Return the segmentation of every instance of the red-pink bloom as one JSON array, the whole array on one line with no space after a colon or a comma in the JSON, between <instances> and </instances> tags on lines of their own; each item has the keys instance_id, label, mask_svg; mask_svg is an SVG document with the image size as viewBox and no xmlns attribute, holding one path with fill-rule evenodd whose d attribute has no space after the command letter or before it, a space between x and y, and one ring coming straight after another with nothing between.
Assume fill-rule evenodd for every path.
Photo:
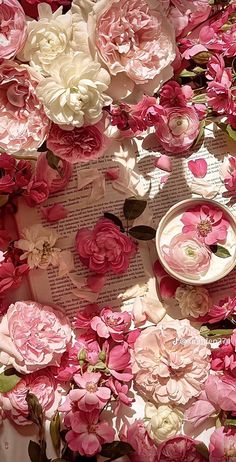
<instances>
[{"instance_id":1,"label":"red-pink bloom","mask_svg":"<svg viewBox=\"0 0 236 462\"><path fill-rule=\"evenodd\" d=\"M157 452L157 448L155 444L151 438L150 438L142 420L136 420L128 426L126 424L121 428L119 436L121 441L127 442L131 445L134 450L134 453L129 454L129 458L131 462L156 462Z\"/></svg>"},{"instance_id":2,"label":"red-pink bloom","mask_svg":"<svg viewBox=\"0 0 236 462\"><path fill-rule=\"evenodd\" d=\"M63 219L67 217L68 213L68 211L63 205L59 204L54 204L53 206L42 208L42 213L45 219L49 222L56 222Z\"/></svg>"},{"instance_id":3,"label":"red-pink bloom","mask_svg":"<svg viewBox=\"0 0 236 462\"><path fill-rule=\"evenodd\" d=\"M0 262L0 294L1 294L5 293L11 289L15 289L19 287L22 281L23 276L27 274L29 271L29 266L26 264L22 264L18 266L15 266L11 260L12 259L8 259L5 261Z\"/></svg>"},{"instance_id":4,"label":"red-pink bloom","mask_svg":"<svg viewBox=\"0 0 236 462\"><path fill-rule=\"evenodd\" d=\"M236 377L236 329L231 337L221 342L218 348L212 350L212 357L211 366L213 370L218 371L225 371L235 377Z\"/></svg>"},{"instance_id":5,"label":"red-pink bloom","mask_svg":"<svg viewBox=\"0 0 236 462\"><path fill-rule=\"evenodd\" d=\"M24 44L26 37L26 20L24 11L20 3L16 0L3 0L0 4L0 17L1 29L0 36L1 40L0 55L0 59L10 59L14 57L22 48Z\"/></svg>"},{"instance_id":6,"label":"red-pink bloom","mask_svg":"<svg viewBox=\"0 0 236 462\"><path fill-rule=\"evenodd\" d=\"M156 462L206 462L206 459L197 451L196 447L197 441L187 436L181 435L170 438L166 441L161 444L158 448L158 452Z\"/></svg>"},{"instance_id":7,"label":"red-pink bloom","mask_svg":"<svg viewBox=\"0 0 236 462\"><path fill-rule=\"evenodd\" d=\"M74 413L67 416L66 421L66 426L71 426L71 430L69 430L65 437L69 447L73 451L78 451L82 455L86 456L91 457L101 451L101 445L105 443L109 443L113 442L115 435L115 430L110 426L109 426L108 422L99 420L99 411L85 412L78 411Z\"/></svg>"},{"instance_id":8,"label":"red-pink bloom","mask_svg":"<svg viewBox=\"0 0 236 462\"><path fill-rule=\"evenodd\" d=\"M187 85L181 86L178 82L174 81L170 81L166 83L165 83L162 88L160 94L160 105L164 107L185 107L190 99L191 99L193 95L193 91L189 85Z\"/></svg>"},{"instance_id":9,"label":"red-pink bloom","mask_svg":"<svg viewBox=\"0 0 236 462\"><path fill-rule=\"evenodd\" d=\"M236 297L230 298L232 297L227 297L227 298L220 301L218 305L213 305L209 312L204 316L198 318L197 321L205 323L208 323L213 324L220 321L230 317L231 316L235 316L236 314Z\"/></svg>"},{"instance_id":10,"label":"red-pink bloom","mask_svg":"<svg viewBox=\"0 0 236 462\"><path fill-rule=\"evenodd\" d=\"M207 172L207 163L204 158L200 158L195 160L190 160L188 163L188 167L193 175L197 178L203 178L206 176Z\"/></svg>"},{"instance_id":11,"label":"red-pink bloom","mask_svg":"<svg viewBox=\"0 0 236 462\"><path fill-rule=\"evenodd\" d=\"M220 175L221 179L224 183L226 189L233 192L236 191L236 158L230 156L224 160L220 168Z\"/></svg>"},{"instance_id":12,"label":"red-pink bloom","mask_svg":"<svg viewBox=\"0 0 236 462\"><path fill-rule=\"evenodd\" d=\"M236 455L236 431L234 428L230 428L220 427L214 431L210 438L209 451L210 455L209 460L211 462L234 462Z\"/></svg>"},{"instance_id":13,"label":"red-pink bloom","mask_svg":"<svg viewBox=\"0 0 236 462\"><path fill-rule=\"evenodd\" d=\"M162 278L161 279L159 284L160 294L162 298L170 298L174 297L177 287L179 287L180 283L175 279L170 276L167 275Z\"/></svg>"},{"instance_id":14,"label":"red-pink bloom","mask_svg":"<svg viewBox=\"0 0 236 462\"><path fill-rule=\"evenodd\" d=\"M91 326L91 321L93 317L97 315L100 311L99 306L95 304L88 304L83 310L79 310L76 314L73 324L74 328L81 329L89 329Z\"/></svg>"},{"instance_id":15,"label":"red-pink bloom","mask_svg":"<svg viewBox=\"0 0 236 462\"><path fill-rule=\"evenodd\" d=\"M181 153L187 151L194 142L198 135L199 131L199 120L195 109L191 107L168 107L163 110L163 114L160 115L156 126L156 134L159 142L164 149L168 152L175 154Z\"/></svg>"},{"instance_id":16,"label":"red-pink bloom","mask_svg":"<svg viewBox=\"0 0 236 462\"><path fill-rule=\"evenodd\" d=\"M106 386L102 386L98 384L101 378L101 374L94 372L86 372L82 374L75 374L73 378L75 382L80 388L75 388L69 392L69 397L72 402L77 404L78 409L89 412L95 409L102 409L110 398L111 390Z\"/></svg>"},{"instance_id":17,"label":"red-pink bloom","mask_svg":"<svg viewBox=\"0 0 236 462\"><path fill-rule=\"evenodd\" d=\"M124 333L127 332L130 326L132 318L130 314L126 311L122 312L115 312L109 308L104 308L101 312L99 316L93 317L91 321L91 328L97 332L100 337L107 338L111 337L114 341L118 342L122 341L124 337Z\"/></svg>"},{"instance_id":18,"label":"red-pink bloom","mask_svg":"<svg viewBox=\"0 0 236 462\"><path fill-rule=\"evenodd\" d=\"M131 356L129 350L128 344L124 342L123 344L115 346L107 352L107 356L106 360L107 366L110 371L111 375L117 379L122 381L127 382L133 378L133 375L131 371Z\"/></svg>"},{"instance_id":19,"label":"red-pink bloom","mask_svg":"<svg viewBox=\"0 0 236 462\"><path fill-rule=\"evenodd\" d=\"M187 234L197 238L201 242L210 245L214 244L218 242L223 243L227 237L227 232L229 225L229 223L225 217L222 210L213 206L211 207L207 205L201 205L188 210L182 215L181 220L184 225L182 231Z\"/></svg>"},{"instance_id":20,"label":"red-pink bloom","mask_svg":"<svg viewBox=\"0 0 236 462\"><path fill-rule=\"evenodd\" d=\"M82 262L91 270L98 273L104 274L110 271L116 274L124 273L128 268L130 263L130 259L136 254L136 245L130 238L120 231L120 228L109 219L101 218L96 224L94 229L83 228L78 231L76 237L76 249Z\"/></svg>"}]
</instances>

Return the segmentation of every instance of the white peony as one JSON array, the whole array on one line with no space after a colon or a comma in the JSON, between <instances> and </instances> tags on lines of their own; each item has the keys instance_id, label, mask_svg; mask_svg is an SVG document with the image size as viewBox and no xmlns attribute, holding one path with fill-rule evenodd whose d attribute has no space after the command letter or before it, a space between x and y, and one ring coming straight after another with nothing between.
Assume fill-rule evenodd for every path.
<instances>
[{"instance_id":1,"label":"white peony","mask_svg":"<svg viewBox=\"0 0 236 462\"><path fill-rule=\"evenodd\" d=\"M200 286L196 287L190 286L181 286L177 288L175 295L175 299L177 300L183 317L193 316L191 317L197 318L200 316L204 316L210 309L212 305L211 299L208 290L205 288Z\"/></svg>"},{"instance_id":2,"label":"white peony","mask_svg":"<svg viewBox=\"0 0 236 462\"><path fill-rule=\"evenodd\" d=\"M145 406L145 415L146 427L149 434L152 439L157 443L161 443L166 440L166 439L175 435L180 431L182 423L183 417L183 413L179 410L170 406L166 405L162 405L157 408L154 404L148 402Z\"/></svg>"},{"instance_id":3,"label":"white peony","mask_svg":"<svg viewBox=\"0 0 236 462\"><path fill-rule=\"evenodd\" d=\"M100 63L92 60L92 57L82 52L77 52L73 56L67 55L59 57L51 67L50 71L51 77L47 77L40 82L37 88L37 95L44 105L45 112L52 121L60 125L70 125L80 127L86 124L96 124L102 117L102 111L103 107L108 105L113 101L105 93L109 85L110 79L108 72L101 67Z\"/></svg>"},{"instance_id":4,"label":"white peony","mask_svg":"<svg viewBox=\"0 0 236 462\"><path fill-rule=\"evenodd\" d=\"M50 75L50 65L60 56L70 52L72 44L72 16L70 11L63 15L62 12L62 7L58 8L53 14L50 6L46 3L38 4L39 17L38 21L34 20L28 22L27 27L27 40L23 49L18 55L18 59L24 62L29 62L31 66L35 68L39 72L44 75Z\"/></svg>"}]
</instances>

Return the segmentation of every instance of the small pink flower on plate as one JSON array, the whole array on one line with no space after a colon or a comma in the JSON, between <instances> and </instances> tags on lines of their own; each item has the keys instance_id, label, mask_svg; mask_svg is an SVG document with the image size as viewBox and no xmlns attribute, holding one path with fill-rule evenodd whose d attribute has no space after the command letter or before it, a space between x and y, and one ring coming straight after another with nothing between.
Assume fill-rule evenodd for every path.
<instances>
[{"instance_id":1,"label":"small pink flower on plate","mask_svg":"<svg viewBox=\"0 0 236 462\"><path fill-rule=\"evenodd\" d=\"M188 167L192 174L197 178L203 178L206 176L207 172L207 163L205 159L198 159L196 160L190 160L188 163Z\"/></svg>"},{"instance_id":2,"label":"small pink flower on plate","mask_svg":"<svg viewBox=\"0 0 236 462\"><path fill-rule=\"evenodd\" d=\"M79 387L70 391L69 396L72 402L77 403L78 409L86 411L90 411L94 409L102 409L105 405L109 399L111 394L111 390L107 387L98 385L101 378L101 374L92 372L86 372L82 375L76 373L73 378L75 382Z\"/></svg>"},{"instance_id":3,"label":"small pink flower on plate","mask_svg":"<svg viewBox=\"0 0 236 462\"><path fill-rule=\"evenodd\" d=\"M155 167L156 167L162 170L171 173L173 168L172 166L172 162L169 156L165 155L162 155L155 159L154 163Z\"/></svg>"},{"instance_id":4,"label":"small pink flower on plate","mask_svg":"<svg viewBox=\"0 0 236 462\"><path fill-rule=\"evenodd\" d=\"M223 243L227 237L227 231L229 226L229 222L225 218L221 209L214 207L210 207L206 205L202 205L186 211L182 216L181 220L184 225L182 230L184 234L188 233L187 234L197 238L203 243L207 245L211 245L219 242Z\"/></svg>"}]
</instances>

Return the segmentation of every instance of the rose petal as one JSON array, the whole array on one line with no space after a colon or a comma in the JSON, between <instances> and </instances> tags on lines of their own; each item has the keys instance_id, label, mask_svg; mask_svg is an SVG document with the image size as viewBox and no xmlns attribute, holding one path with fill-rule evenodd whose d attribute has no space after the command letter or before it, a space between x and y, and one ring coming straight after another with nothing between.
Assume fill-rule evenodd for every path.
<instances>
[{"instance_id":1,"label":"rose petal","mask_svg":"<svg viewBox=\"0 0 236 462\"><path fill-rule=\"evenodd\" d=\"M104 275L96 274L92 274L94 275L89 275L87 278L87 285L92 292L99 293L101 292L103 288L106 281L106 277Z\"/></svg>"},{"instance_id":2,"label":"rose petal","mask_svg":"<svg viewBox=\"0 0 236 462\"><path fill-rule=\"evenodd\" d=\"M180 284L180 282L169 276L166 276L162 278L160 282L160 294L162 298L170 298L174 297L177 288Z\"/></svg>"},{"instance_id":3,"label":"rose petal","mask_svg":"<svg viewBox=\"0 0 236 462\"><path fill-rule=\"evenodd\" d=\"M171 173L173 169L172 162L169 156L165 155L161 155L161 156L156 159L155 159L154 163L155 167L156 167L162 170Z\"/></svg>"},{"instance_id":4,"label":"rose petal","mask_svg":"<svg viewBox=\"0 0 236 462\"><path fill-rule=\"evenodd\" d=\"M206 176L207 172L207 163L204 158L203 160L202 158L200 159L194 160L190 160L188 163L188 167L192 174L197 178L203 178Z\"/></svg>"}]
</instances>

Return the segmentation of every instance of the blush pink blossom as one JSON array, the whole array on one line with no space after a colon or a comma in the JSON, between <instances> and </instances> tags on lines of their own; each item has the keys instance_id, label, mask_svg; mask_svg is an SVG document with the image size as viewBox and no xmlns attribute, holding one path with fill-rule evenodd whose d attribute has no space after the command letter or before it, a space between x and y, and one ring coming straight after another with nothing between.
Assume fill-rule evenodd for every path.
<instances>
[{"instance_id":1,"label":"blush pink blossom","mask_svg":"<svg viewBox=\"0 0 236 462\"><path fill-rule=\"evenodd\" d=\"M100 385L99 384L101 377L101 373L90 372L86 372L81 375L76 373L73 378L76 384L80 388L75 388L69 392L69 397L72 402L77 404L79 410L81 410L89 412L95 409L102 409L110 398L111 394L111 391L108 387Z\"/></svg>"},{"instance_id":2,"label":"blush pink blossom","mask_svg":"<svg viewBox=\"0 0 236 462\"><path fill-rule=\"evenodd\" d=\"M9 153L14 153L22 149L27 150L32 149L36 149L42 144L48 133L49 127L49 120L46 116L42 105L39 101L36 95L36 88L38 84L38 75L31 69L12 61L4 61L0 66L0 146Z\"/></svg>"},{"instance_id":3,"label":"blush pink blossom","mask_svg":"<svg viewBox=\"0 0 236 462\"><path fill-rule=\"evenodd\" d=\"M32 301L20 301L13 304L11 304L6 314L1 321L0 326L0 362L7 365L12 364L18 372L29 373L44 368L50 365L59 365L61 357L69 344L71 339L71 328L68 319L60 309L55 310L49 306L44 306Z\"/></svg>"},{"instance_id":4,"label":"blush pink blossom","mask_svg":"<svg viewBox=\"0 0 236 462\"><path fill-rule=\"evenodd\" d=\"M181 435L170 438L166 441L161 444L158 448L158 452L156 462L205 462L206 460L204 456L203 456L197 451L196 446L198 442L187 436Z\"/></svg>"},{"instance_id":5,"label":"blush pink blossom","mask_svg":"<svg viewBox=\"0 0 236 462\"><path fill-rule=\"evenodd\" d=\"M101 312L99 316L92 317L91 324L92 329L96 331L99 336L103 338L107 338L111 337L114 341L118 342L122 341L124 337L124 333L127 332L131 324L132 317L127 311L121 312L115 312L108 308L104 308Z\"/></svg>"},{"instance_id":6,"label":"blush pink blossom","mask_svg":"<svg viewBox=\"0 0 236 462\"><path fill-rule=\"evenodd\" d=\"M227 298L220 301L219 302L217 306L217 304L213 305L209 312L204 316L198 318L197 321L205 323L208 323L213 324L236 315L236 297L230 298L232 297L227 297Z\"/></svg>"},{"instance_id":7,"label":"blush pink blossom","mask_svg":"<svg viewBox=\"0 0 236 462\"><path fill-rule=\"evenodd\" d=\"M210 438L209 451L209 462L234 462L236 455L236 430L233 428L226 428L222 426L214 431Z\"/></svg>"},{"instance_id":8,"label":"blush pink blossom","mask_svg":"<svg viewBox=\"0 0 236 462\"><path fill-rule=\"evenodd\" d=\"M188 210L183 214L181 220L184 225L182 231L183 233L191 236L198 239L201 242L207 245L211 245L217 243L222 243L226 240L227 236L227 232L229 227L229 223L225 217L222 210L216 207L205 205L200 206Z\"/></svg>"},{"instance_id":9,"label":"blush pink blossom","mask_svg":"<svg viewBox=\"0 0 236 462\"><path fill-rule=\"evenodd\" d=\"M163 109L163 114L160 115L156 126L156 135L161 146L168 152L174 154L178 154L187 151L195 141L199 133L199 120L196 111L191 107L168 107Z\"/></svg>"},{"instance_id":10,"label":"blush pink blossom","mask_svg":"<svg viewBox=\"0 0 236 462\"><path fill-rule=\"evenodd\" d=\"M25 376L20 381L11 391L1 394L0 398L0 402L4 410L6 417L14 423L18 425L31 425L32 421L28 419L29 410L26 398L27 393L29 392L35 395L39 401L47 418L51 419L56 412L61 399L61 395L57 386L57 384L52 374L46 367L43 371L31 373Z\"/></svg>"},{"instance_id":11,"label":"blush pink blossom","mask_svg":"<svg viewBox=\"0 0 236 462\"><path fill-rule=\"evenodd\" d=\"M63 205L59 204L55 204L49 207L43 208L42 209L42 213L47 222L57 222L67 217L68 213L68 211Z\"/></svg>"},{"instance_id":12,"label":"blush pink blossom","mask_svg":"<svg viewBox=\"0 0 236 462\"><path fill-rule=\"evenodd\" d=\"M131 445L134 450L134 453L129 454L129 458L131 462L156 462L157 452L157 448L154 442L149 436L142 420L134 420L136 421L129 425L125 424L121 428L119 436L121 441L127 442Z\"/></svg>"},{"instance_id":13,"label":"blush pink blossom","mask_svg":"<svg viewBox=\"0 0 236 462\"><path fill-rule=\"evenodd\" d=\"M198 276L206 273L210 266L211 254L210 252L197 237L193 236L192 233L184 233L182 234L178 234L171 239L169 245L163 245L161 249L163 257L170 268L181 273L193 276L193 275Z\"/></svg>"},{"instance_id":14,"label":"blush pink blossom","mask_svg":"<svg viewBox=\"0 0 236 462\"><path fill-rule=\"evenodd\" d=\"M236 158L231 156L228 158L224 159L224 160L220 168L220 175L221 179L224 183L226 189L233 192L236 191Z\"/></svg>"},{"instance_id":15,"label":"blush pink blossom","mask_svg":"<svg viewBox=\"0 0 236 462\"><path fill-rule=\"evenodd\" d=\"M10 59L14 57L22 48L24 44L26 37L26 20L24 11L20 3L16 0L3 0L0 5L0 21L1 25L0 32L0 41L1 45L0 50L0 59Z\"/></svg>"},{"instance_id":16,"label":"blush pink blossom","mask_svg":"<svg viewBox=\"0 0 236 462\"><path fill-rule=\"evenodd\" d=\"M76 250L82 262L92 271L103 274L111 271L116 274L124 273L128 269L131 258L136 254L136 245L130 238L120 231L120 228L110 220L102 217L96 224L94 229L83 228L78 231L76 237Z\"/></svg>"},{"instance_id":17,"label":"blush pink blossom","mask_svg":"<svg viewBox=\"0 0 236 462\"><path fill-rule=\"evenodd\" d=\"M207 163L205 159L200 158L195 160L190 160L188 163L188 167L192 174L197 178L203 178L206 176L207 172Z\"/></svg>"},{"instance_id":18,"label":"blush pink blossom","mask_svg":"<svg viewBox=\"0 0 236 462\"><path fill-rule=\"evenodd\" d=\"M84 412L79 411L67 416L66 422L67 426L71 426L71 430L68 431L65 437L69 447L72 451L78 451L80 455L85 456L91 457L101 451L101 445L105 443L109 443L113 442L115 435L115 430L105 421L99 420L99 412L95 411L89 412Z\"/></svg>"}]
</instances>

